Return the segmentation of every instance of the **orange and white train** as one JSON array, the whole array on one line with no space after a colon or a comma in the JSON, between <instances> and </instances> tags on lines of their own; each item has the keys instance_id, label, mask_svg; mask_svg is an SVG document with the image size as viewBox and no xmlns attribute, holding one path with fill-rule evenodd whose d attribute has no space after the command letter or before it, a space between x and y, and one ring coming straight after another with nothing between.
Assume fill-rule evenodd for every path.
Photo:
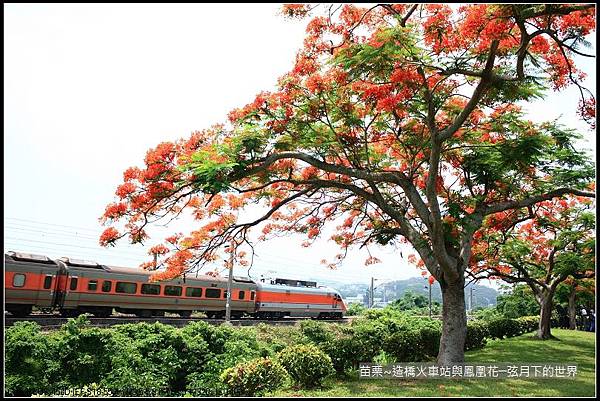
<instances>
[{"instance_id":1,"label":"orange and white train","mask_svg":"<svg viewBox=\"0 0 600 401\"><path fill-rule=\"evenodd\" d=\"M5 254L4 272L5 276L5 310L14 316L21 317L29 315L34 307L43 310L58 310L64 316L76 316L83 313L89 313L99 317L109 317L114 311L133 314L143 317L164 316L165 312L176 313L183 317L188 317L195 311L203 312L210 318L224 318L227 293L227 278L202 275L152 283L148 280L152 273L137 269L111 266L69 258L52 259L46 256L11 251ZM306 317L319 318L342 318L347 310L339 292L329 287L319 286L314 282L280 279L258 281L234 276L232 280L231 309L232 319L247 316L259 318Z\"/></svg>"}]
</instances>

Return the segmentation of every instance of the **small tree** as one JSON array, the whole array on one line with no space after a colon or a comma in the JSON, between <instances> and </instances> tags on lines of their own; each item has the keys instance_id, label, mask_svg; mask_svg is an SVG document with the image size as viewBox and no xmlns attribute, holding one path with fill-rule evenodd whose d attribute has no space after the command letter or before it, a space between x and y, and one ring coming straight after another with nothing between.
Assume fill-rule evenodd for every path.
<instances>
[{"instance_id":1,"label":"small tree","mask_svg":"<svg viewBox=\"0 0 600 401\"><path fill-rule=\"evenodd\" d=\"M540 307L540 320L537 335L540 339L551 338L551 314L553 307L553 299L558 286L570 277L577 279L594 277L595 249L595 216L590 210L592 203L579 197L570 200L560 199L540 203L534 208L529 208L529 215L525 216L531 220L523 225L521 220L496 220L493 215L487 222L489 229L484 235L480 235L474 248L473 275L479 278L500 278L511 283L525 283L531 288Z\"/></svg>"}]
</instances>

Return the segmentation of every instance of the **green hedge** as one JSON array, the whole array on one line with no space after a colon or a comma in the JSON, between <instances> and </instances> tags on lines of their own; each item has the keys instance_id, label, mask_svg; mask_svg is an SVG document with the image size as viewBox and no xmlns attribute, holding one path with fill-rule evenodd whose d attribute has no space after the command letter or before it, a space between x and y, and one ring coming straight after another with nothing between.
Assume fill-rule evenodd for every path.
<instances>
[{"instance_id":1,"label":"green hedge","mask_svg":"<svg viewBox=\"0 0 600 401\"><path fill-rule=\"evenodd\" d=\"M521 334L521 326L517 319L503 318L498 319L494 319L487 322L490 338L495 339L501 339L516 336Z\"/></svg>"},{"instance_id":2,"label":"green hedge","mask_svg":"<svg viewBox=\"0 0 600 401\"><path fill-rule=\"evenodd\" d=\"M301 330L307 341L316 345L331 357L335 369L339 374L349 369L356 369L360 363L372 361L383 352L398 362L412 362L434 360L438 353L441 334L441 321L424 318L415 318L403 312L383 309L384 310L369 310L361 317L354 319L350 325L339 325L310 321L302 324ZM482 320L468 321L465 344L465 351L484 347L488 340L511 337L534 331L537 327L540 318L534 316L513 319L500 318L487 321Z\"/></svg>"},{"instance_id":3,"label":"green hedge","mask_svg":"<svg viewBox=\"0 0 600 401\"><path fill-rule=\"evenodd\" d=\"M482 321L467 322L467 333L465 343L465 351L475 349L482 348L487 344L487 340L490 336L489 326L486 322Z\"/></svg>"},{"instance_id":4,"label":"green hedge","mask_svg":"<svg viewBox=\"0 0 600 401\"><path fill-rule=\"evenodd\" d=\"M316 345L331 357L334 368L339 374L349 369L357 368L360 362L372 361L383 352L399 361L419 361L433 358L437 355L441 330L441 325L439 321L428 319L416 319L404 313L393 311L369 310L364 317L356 318L348 325L339 325L320 322L307 322L306 327L302 325L302 330L308 341Z\"/></svg>"},{"instance_id":5,"label":"green hedge","mask_svg":"<svg viewBox=\"0 0 600 401\"><path fill-rule=\"evenodd\" d=\"M141 323L120 325L105 329L90 327L87 316L83 315L76 319L72 319L59 330L44 334L35 322L19 322L6 330L6 394L13 396L28 396L34 394L55 394L66 389L96 383L114 396L143 395L171 395L220 396L225 394L226 388L219 378L221 372L242 362L275 354L268 344L258 340L255 331L250 328L215 327L205 322L194 322L181 329L158 323Z\"/></svg>"},{"instance_id":6,"label":"green hedge","mask_svg":"<svg viewBox=\"0 0 600 401\"><path fill-rule=\"evenodd\" d=\"M539 320L540 320L539 316L524 316L516 319L515 320L519 323L520 329L520 333L522 334L530 332L535 331L538 329L539 325Z\"/></svg>"},{"instance_id":7,"label":"green hedge","mask_svg":"<svg viewBox=\"0 0 600 401\"><path fill-rule=\"evenodd\" d=\"M228 326L212 326L205 322L193 322L181 329L158 323L125 324L106 329L92 328L85 316L70 320L60 330L44 333L35 322L19 322L5 331L5 391L8 396L29 396L33 394L52 394L70 387L79 387L95 383L115 396L124 396L133 393L141 396L145 394L177 396L222 396L234 391L219 377L226 369L263 358L274 360L278 354L298 384L304 385L321 384L315 377L316 372L325 375L332 367L339 373L358 368L359 363L383 359L398 362L434 360L437 356L442 322L425 318L416 318L401 312L390 310L370 310L348 324L340 324L310 321L303 322L299 327L281 327L261 325L254 327L235 328ZM468 322L465 350L482 348L488 340L517 336L537 329L539 318L534 315L515 319L498 318ZM292 357L290 349L301 353ZM314 351L314 347L323 352Z\"/></svg>"}]
</instances>

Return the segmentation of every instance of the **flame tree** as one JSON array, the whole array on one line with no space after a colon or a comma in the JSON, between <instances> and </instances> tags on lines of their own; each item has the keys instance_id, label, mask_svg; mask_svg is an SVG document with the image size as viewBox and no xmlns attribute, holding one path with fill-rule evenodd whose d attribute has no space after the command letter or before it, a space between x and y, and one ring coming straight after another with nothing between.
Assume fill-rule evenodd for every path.
<instances>
[{"instance_id":1,"label":"flame tree","mask_svg":"<svg viewBox=\"0 0 600 401\"><path fill-rule=\"evenodd\" d=\"M146 240L145 226L160 219L172 218L187 210L199 221L198 229L186 235L176 234L150 251L166 269L153 277L158 280L176 276L215 260L224 246L237 256L239 246L251 246L250 229L263 230L259 239L266 240L277 234L305 233L307 246L319 238L325 224L336 229L332 238L343 250L329 266L340 264L350 246L407 242L413 246L427 270L441 284L443 300L443 326L438 363L463 362L466 320L463 288L474 236L487 215L524 208L566 194L594 196L588 187L594 175L594 165L572 145L578 134L553 122L537 124L527 120L516 103L543 97L546 89L559 91L574 84L581 95L578 110L583 119L594 121L596 99L581 84L583 75L574 64L574 56L586 57L585 38L595 27L594 5L467 5L454 10L445 5L380 5L364 8L347 5L317 6L289 5L283 8L284 15L295 18L310 17L306 37L291 71L279 79L277 91L259 93L253 102L231 112L227 123L193 133L188 139L162 143L147 153L144 168L131 167L124 174L124 183L117 188L118 200L108 206L101 220L109 226L99 240L106 246L127 235L133 243ZM264 215L255 219L244 219L246 207L253 204L266 206ZM116 221L124 221L124 228L113 226ZM378 262L371 255L365 263Z\"/></svg>"},{"instance_id":2,"label":"flame tree","mask_svg":"<svg viewBox=\"0 0 600 401\"><path fill-rule=\"evenodd\" d=\"M555 295L559 285L568 281L595 278L595 215L590 210L593 204L586 197L545 201L529 208L529 213L524 217L519 219L514 215L491 215L483 222L486 229L478 231L475 235L470 274L477 278L499 278L511 283L525 283L531 288L540 307L540 319L537 337L541 339L551 338L551 315ZM521 221L526 219L531 219L526 222Z\"/></svg>"}]
</instances>

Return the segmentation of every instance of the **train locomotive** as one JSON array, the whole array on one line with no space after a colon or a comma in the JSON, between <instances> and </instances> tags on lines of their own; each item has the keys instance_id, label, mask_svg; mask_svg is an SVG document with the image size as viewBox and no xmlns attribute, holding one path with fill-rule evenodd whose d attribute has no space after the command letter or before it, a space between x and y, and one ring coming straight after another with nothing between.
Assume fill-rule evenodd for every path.
<instances>
[{"instance_id":1,"label":"train locomotive","mask_svg":"<svg viewBox=\"0 0 600 401\"><path fill-rule=\"evenodd\" d=\"M196 311L204 312L209 318L224 318L227 293L227 278L200 275L191 277L182 277L168 281L150 282L149 278L154 273L137 269L104 265L94 262L68 258L52 259L46 256L11 251L5 254L5 310L16 317L24 317L30 314L34 307L43 310L59 310L62 316L73 317L87 312L98 317L110 317L114 311L143 317L164 316L165 312L174 313L186 318ZM346 310L342 297L336 290L309 281L282 279L257 280L233 276L231 290L231 317L238 318L245 316L259 318L308 317L320 319L344 317Z\"/></svg>"}]
</instances>

